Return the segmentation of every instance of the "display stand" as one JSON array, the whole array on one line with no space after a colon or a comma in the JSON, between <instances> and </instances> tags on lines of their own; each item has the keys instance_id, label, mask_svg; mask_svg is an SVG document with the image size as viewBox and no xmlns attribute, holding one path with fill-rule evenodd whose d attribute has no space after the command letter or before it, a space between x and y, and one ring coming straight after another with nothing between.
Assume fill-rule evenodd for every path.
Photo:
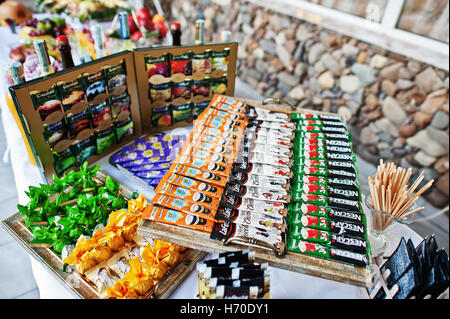
<instances>
[{"instance_id":1,"label":"display stand","mask_svg":"<svg viewBox=\"0 0 450 319\"><path fill-rule=\"evenodd\" d=\"M45 182L50 183L56 174L53 152L54 150L44 137L45 123L41 118L32 101L31 92L46 92L54 87L56 83L63 82L67 83L78 79L81 74L91 74L101 71L104 66L115 66L121 63L125 63L126 75L126 91L130 99L130 114L134 127L133 134L126 136L121 140L108 148L101 154L94 154L86 160L91 164L104 157L108 156L143 134L149 134L159 131L192 125L192 118L168 125L156 127L151 124L151 118L154 107L159 101L152 101L149 96L149 81L146 70L145 59L146 55L157 56L164 54L180 54L184 52L203 52L207 50L229 50L228 64L226 74L220 70L211 73L211 77L226 77L227 84L225 94L233 97L234 90L237 54L237 42L222 43L173 47L162 47L142 49L137 49L133 51L125 51L98 59L75 67L69 70L65 70L32 80L9 88L12 97L18 114L39 168ZM102 102L108 97L120 95L115 92L107 92L97 95L94 101L81 101L82 107L89 104ZM196 78L203 79L206 74L196 74L189 76L179 73L174 73L168 79L174 81ZM191 95L190 99L183 99L183 102L195 102L200 97ZM166 102L168 103L178 102L179 99ZM213 97L211 92L209 98Z\"/></svg>"},{"instance_id":2,"label":"display stand","mask_svg":"<svg viewBox=\"0 0 450 319\"><path fill-rule=\"evenodd\" d=\"M138 233L144 236L173 242L191 248L209 252L223 252L240 250L248 248L255 250L257 259L262 262L268 262L271 266L305 274L362 287L367 287L370 285L369 276L369 269L366 267L357 267L339 262L305 255L288 251L284 256L278 257L271 251L251 246L251 243L244 245L231 244L225 245L219 241L210 239L209 234L202 233L194 230L147 220L142 220L138 228ZM294 112L301 113L309 113L338 116L332 113L302 109L297 109L279 99L268 99L262 102L258 102L237 98L235 99L258 108L263 108L268 110L290 114ZM342 120L346 123L345 119Z\"/></svg>"},{"instance_id":3,"label":"display stand","mask_svg":"<svg viewBox=\"0 0 450 319\"><path fill-rule=\"evenodd\" d=\"M192 118L164 127L155 127L149 124L153 106L148 93L149 83L144 61L145 56L164 53L170 54L189 51L196 52L203 52L207 50L216 50L228 49L230 53L227 63L228 72L220 75L224 77L232 76L227 83L226 94L233 95L237 50L237 43L233 42L226 43L141 49L137 51L125 51L98 59L75 67L71 69L58 72L17 85L11 86L9 90L13 99L18 114L37 163L44 182L51 185L54 177L58 175L55 169L54 145L50 144L44 134L48 122L43 120L32 100L32 92L45 92L54 88L57 83L74 81L85 73L92 74L103 70L103 66L114 66L124 63L126 72L125 73L126 92L130 98L129 112L133 127L132 133L119 140L99 154L94 154L86 159L90 165L104 159L109 159L109 156L138 137L143 135L192 125ZM63 262L60 256L51 249L43 247L31 247L30 242L33 238L33 234L25 225L23 221L25 217L16 213L2 221L2 225L23 248L32 256L77 298L98 298L99 296L91 285L78 274L63 271ZM190 249L184 259L171 269L148 296L150 298L168 298L192 271L195 267L196 262L200 261L206 256L205 252ZM108 97L119 95L124 92L123 87L116 87L120 93L108 90L102 94L97 95L95 100L86 101L87 89L84 100L76 103L72 108L78 105L85 107L90 103L100 103ZM132 198L132 191L126 188L122 182L127 177L122 175L120 179L116 178L128 199ZM106 179L106 174L99 169L99 175ZM75 164L65 171L79 168ZM195 95L186 101L194 101ZM145 94L139 94L145 89Z\"/></svg>"},{"instance_id":4,"label":"display stand","mask_svg":"<svg viewBox=\"0 0 450 319\"><path fill-rule=\"evenodd\" d=\"M63 271L63 260L51 248L43 247L34 247L29 244L33 238L33 234L24 224L24 217L20 213L16 213L2 222L4 227L18 242L22 247L61 282L65 285L76 298L83 298L87 299L100 298L93 285L86 281L77 271ZM147 298L168 298L171 294L195 268L195 264L203 259L207 253L195 250L190 250L178 264L171 268L152 290L148 293ZM120 189L126 198L130 200L133 192L121 184ZM97 174L97 179L103 183L106 179L106 175L100 172Z\"/></svg>"},{"instance_id":5,"label":"display stand","mask_svg":"<svg viewBox=\"0 0 450 319\"><path fill-rule=\"evenodd\" d=\"M372 271L370 276L371 284L370 288L361 289L363 293L363 296L370 299L374 299L377 294L382 290L384 291L385 295L384 299L394 299L399 290L398 284L394 284L390 290L388 287L386 281L389 276L390 276L391 272L389 269L385 270L382 274L381 269L385 262L385 258L383 257L383 253L379 253L379 254L375 256L371 256L371 267ZM438 296L437 299L449 299L449 288L448 288ZM427 295L422 299L430 299L432 295ZM416 299L414 296L410 299Z\"/></svg>"}]
</instances>

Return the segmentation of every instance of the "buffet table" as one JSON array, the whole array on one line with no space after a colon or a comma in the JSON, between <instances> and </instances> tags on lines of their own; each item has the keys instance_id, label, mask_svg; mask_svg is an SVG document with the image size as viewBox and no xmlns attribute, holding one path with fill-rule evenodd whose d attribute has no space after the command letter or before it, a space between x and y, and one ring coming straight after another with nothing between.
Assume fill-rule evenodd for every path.
<instances>
[{"instance_id":1,"label":"buffet table","mask_svg":"<svg viewBox=\"0 0 450 319\"><path fill-rule=\"evenodd\" d=\"M269 267L271 278L270 298L279 299L354 299L365 297L361 288L354 286L280 269ZM5 99L1 97L1 110L3 129L5 130L8 147L6 153L5 159L11 161L18 195L18 204L26 204L27 198L24 192L31 185L37 186L44 182L38 168L30 164L27 156L27 152L20 133L12 116L7 107ZM54 278L52 274L30 255L33 273L42 299L53 298L71 298L75 297L70 291ZM1 59L0 72L2 79L0 89L0 94L5 97L8 89L4 76L7 71L8 61L7 57L11 46L17 44L18 40L12 36L7 28L0 28L0 36L3 40L3 44L0 50ZM394 224L387 231L388 246L385 253L389 255L397 245L401 237L411 238L415 246L419 244L422 238L408 227L404 225ZM178 299L182 298L189 299L196 298L197 292L197 274L194 270L169 298ZM107 162L106 156L101 169L115 178L114 174L121 173ZM124 182L122 182L132 190L139 188L131 182ZM152 191L143 193L147 198L152 196Z\"/></svg>"}]
</instances>

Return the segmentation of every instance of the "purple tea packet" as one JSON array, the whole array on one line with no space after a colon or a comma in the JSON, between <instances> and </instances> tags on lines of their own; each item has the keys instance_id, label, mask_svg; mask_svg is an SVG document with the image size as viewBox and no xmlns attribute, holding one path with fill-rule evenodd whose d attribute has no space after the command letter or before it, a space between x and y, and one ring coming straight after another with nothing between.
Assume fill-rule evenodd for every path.
<instances>
[{"instance_id":1,"label":"purple tea packet","mask_svg":"<svg viewBox=\"0 0 450 319\"><path fill-rule=\"evenodd\" d=\"M147 142L151 142L152 143L156 142L169 141L175 141L182 142L186 140L188 136L184 135L171 135L165 134L163 135L149 135L142 138L139 138Z\"/></svg>"},{"instance_id":2,"label":"purple tea packet","mask_svg":"<svg viewBox=\"0 0 450 319\"><path fill-rule=\"evenodd\" d=\"M175 159L176 152L178 151L174 151L174 149L150 149L145 151L139 150L135 150L131 152L114 154L112 156L112 162L118 164L116 163L120 163L143 159L155 157L167 157L173 154Z\"/></svg>"},{"instance_id":3,"label":"purple tea packet","mask_svg":"<svg viewBox=\"0 0 450 319\"><path fill-rule=\"evenodd\" d=\"M174 140L172 141L168 141L148 142L142 139L140 139L135 141L134 145L129 145L132 146L132 150L140 150L159 149L171 149L175 147L179 142ZM121 152L124 153L124 151Z\"/></svg>"},{"instance_id":4,"label":"purple tea packet","mask_svg":"<svg viewBox=\"0 0 450 319\"><path fill-rule=\"evenodd\" d=\"M148 185L151 186L155 187L159 184L162 179L158 178L154 179L150 179L150 181L148 181Z\"/></svg>"},{"instance_id":5,"label":"purple tea packet","mask_svg":"<svg viewBox=\"0 0 450 319\"><path fill-rule=\"evenodd\" d=\"M158 157L154 157L142 159L140 159L132 161L120 163L121 166L127 169L130 167L140 166L150 164L169 163L173 161L176 157L176 153L173 153L168 156Z\"/></svg>"},{"instance_id":6,"label":"purple tea packet","mask_svg":"<svg viewBox=\"0 0 450 319\"><path fill-rule=\"evenodd\" d=\"M162 178L168 170L167 168L166 170L156 171L151 171L139 172L133 174L136 176L145 179L149 179Z\"/></svg>"},{"instance_id":7,"label":"purple tea packet","mask_svg":"<svg viewBox=\"0 0 450 319\"><path fill-rule=\"evenodd\" d=\"M171 163L167 162L168 163L150 164L146 164L139 166L132 167L128 167L127 170L134 173L135 172L154 171L169 169Z\"/></svg>"}]
</instances>

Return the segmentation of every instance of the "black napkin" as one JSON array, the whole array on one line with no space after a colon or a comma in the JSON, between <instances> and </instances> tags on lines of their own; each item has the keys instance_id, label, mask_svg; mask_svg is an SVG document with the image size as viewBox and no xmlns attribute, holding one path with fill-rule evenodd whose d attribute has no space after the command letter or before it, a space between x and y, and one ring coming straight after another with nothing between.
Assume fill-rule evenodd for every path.
<instances>
[{"instance_id":1,"label":"black napkin","mask_svg":"<svg viewBox=\"0 0 450 319\"><path fill-rule=\"evenodd\" d=\"M405 299L411 297L413 292L416 290L419 285L417 276L414 267L410 267L397 281L395 284L399 287L399 288L398 292L394 295L393 299Z\"/></svg>"},{"instance_id":2,"label":"black napkin","mask_svg":"<svg viewBox=\"0 0 450 319\"><path fill-rule=\"evenodd\" d=\"M408 249L406 240L402 237L399 244L394 252L385 263L381 268L381 272L382 274L388 269L392 272L386 280L386 283L389 289L393 286L398 279L412 266L412 259L410 255L410 251Z\"/></svg>"}]
</instances>

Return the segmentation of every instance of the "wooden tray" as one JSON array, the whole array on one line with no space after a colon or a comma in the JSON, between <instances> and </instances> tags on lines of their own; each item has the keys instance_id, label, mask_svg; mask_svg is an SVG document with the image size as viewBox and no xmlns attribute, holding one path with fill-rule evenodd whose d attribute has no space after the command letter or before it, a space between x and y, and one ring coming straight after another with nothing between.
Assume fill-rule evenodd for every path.
<instances>
[{"instance_id":1,"label":"wooden tray","mask_svg":"<svg viewBox=\"0 0 450 319\"><path fill-rule=\"evenodd\" d=\"M362 287L368 287L370 278L368 269L363 267L356 267L343 263L305 255L288 251L283 257L276 257L273 252L260 248L250 246L233 244L227 245L223 245L221 241L209 239L211 235L194 230L147 220L143 220L138 228L138 234L145 237L149 237L162 240L167 241L187 247L211 253L235 251L249 249L255 251L257 262L267 262L270 266L309 275Z\"/></svg>"},{"instance_id":2,"label":"wooden tray","mask_svg":"<svg viewBox=\"0 0 450 319\"><path fill-rule=\"evenodd\" d=\"M223 252L240 250L249 248L255 251L257 259L261 262L268 262L271 266L318 277L362 287L368 287L370 284L370 276L369 267L357 267L343 263L305 255L289 251L283 257L276 257L273 252L260 248L237 244L223 245L220 241L210 239L210 235L201 232L181 227L148 220L143 220L138 228L138 233L143 236L168 241L188 247L212 253L217 252ZM262 102L247 100L239 98L234 98L254 106L274 111L288 113L311 113L338 116L346 123L347 120L336 114L305 109L295 108L289 105L284 105L284 100L274 99L268 99Z\"/></svg>"},{"instance_id":3,"label":"wooden tray","mask_svg":"<svg viewBox=\"0 0 450 319\"><path fill-rule=\"evenodd\" d=\"M95 299L99 297L94 287L76 272L63 272L63 260L51 248L33 247L30 246L30 242L33 238L33 235L23 222L24 218L20 213L17 213L2 221L2 225L21 246L36 260L42 265L77 298L86 299ZM204 259L207 253L193 249L190 249L184 257L183 260L169 270L166 274L158 283L152 292L148 297L151 298L164 299L169 297L195 268L196 263ZM126 198L131 198L132 191L121 185L122 192ZM106 177L103 173L99 171L97 178L104 181Z\"/></svg>"}]
</instances>

